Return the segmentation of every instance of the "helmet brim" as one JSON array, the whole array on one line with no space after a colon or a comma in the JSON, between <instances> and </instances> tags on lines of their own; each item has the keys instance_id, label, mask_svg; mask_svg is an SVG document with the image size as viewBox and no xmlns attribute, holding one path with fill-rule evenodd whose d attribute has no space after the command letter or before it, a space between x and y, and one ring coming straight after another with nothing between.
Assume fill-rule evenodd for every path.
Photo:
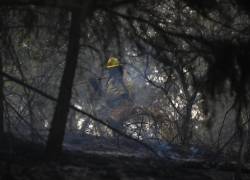
<instances>
[{"instance_id":1,"label":"helmet brim","mask_svg":"<svg viewBox=\"0 0 250 180\"><path fill-rule=\"evenodd\" d=\"M121 64L119 65L109 65L105 67L107 68L112 68L121 66Z\"/></svg>"}]
</instances>

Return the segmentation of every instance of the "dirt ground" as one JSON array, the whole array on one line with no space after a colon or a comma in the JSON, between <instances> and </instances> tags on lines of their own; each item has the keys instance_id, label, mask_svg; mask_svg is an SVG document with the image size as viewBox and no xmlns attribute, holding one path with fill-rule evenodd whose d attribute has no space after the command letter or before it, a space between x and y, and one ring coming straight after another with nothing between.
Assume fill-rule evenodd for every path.
<instances>
[{"instance_id":1,"label":"dirt ground","mask_svg":"<svg viewBox=\"0 0 250 180\"><path fill-rule=\"evenodd\" d=\"M86 148L85 151L76 150L72 151L66 150L61 157L56 160L46 160L43 154L43 146L27 143L22 143L18 142L16 146L12 146L12 150L4 148L0 148L0 180L85 180L83 179L92 180L112 179L123 180L156 180L160 179L185 180L228 180L235 179L236 164L232 162L214 162L207 159L196 158L178 159L161 159L151 156L137 156L141 153L126 153L122 152L118 153L117 149L111 149L103 151L106 148L101 148L97 151L91 151L90 147ZM250 180L250 169L245 166L242 171L242 180ZM79 144L76 140L75 144ZM137 150L140 150L139 146Z\"/></svg>"}]
</instances>

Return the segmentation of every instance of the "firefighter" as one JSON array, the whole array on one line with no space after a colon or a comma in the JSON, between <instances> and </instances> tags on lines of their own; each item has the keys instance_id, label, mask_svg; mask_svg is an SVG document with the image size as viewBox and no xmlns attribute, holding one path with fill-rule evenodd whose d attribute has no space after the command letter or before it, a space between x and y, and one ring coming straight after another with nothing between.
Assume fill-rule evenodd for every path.
<instances>
[{"instance_id":1,"label":"firefighter","mask_svg":"<svg viewBox=\"0 0 250 180\"><path fill-rule=\"evenodd\" d=\"M133 104L128 90L123 80L124 72L123 66L118 59L114 57L110 57L107 62L106 65L108 76L106 83L106 92L105 90L106 98L106 104L110 110L109 116L111 120L112 126L116 128L121 131L124 131L123 127L124 121L125 121L127 116L132 108L132 104ZM118 138L118 143L119 141L119 136L117 136ZM116 134L113 135L116 136Z\"/></svg>"},{"instance_id":2,"label":"firefighter","mask_svg":"<svg viewBox=\"0 0 250 180\"><path fill-rule=\"evenodd\" d=\"M128 90L124 83L123 78L123 67L122 65L117 58L113 57L110 57L107 62L106 67L108 71L108 79L106 83L106 90L107 100L107 104L110 108L114 108L123 105L125 101L129 101L132 99L130 99Z\"/></svg>"}]
</instances>

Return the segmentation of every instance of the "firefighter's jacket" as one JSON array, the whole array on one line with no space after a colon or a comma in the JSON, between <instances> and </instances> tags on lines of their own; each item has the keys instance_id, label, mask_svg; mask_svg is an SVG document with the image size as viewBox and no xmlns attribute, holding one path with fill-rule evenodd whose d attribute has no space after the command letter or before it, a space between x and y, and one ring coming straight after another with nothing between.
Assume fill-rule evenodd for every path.
<instances>
[{"instance_id":1,"label":"firefighter's jacket","mask_svg":"<svg viewBox=\"0 0 250 180\"><path fill-rule=\"evenodd\" d=\"M126 114L131 107L132 102L130 97L129 92L124 82L123 77L123 72L121 68L114 68L110 70L109 71L109 77L106 82L106 91L105 89L106 95L106 103L108 107L112 109L112 113L111 115L113 119L119 119Z\"/></svg>"},{"instance_id":2,"label":"firefighter's jacket","mask_svg":"<svg viewBox=\"0 0 250 180\"><path fill-rule=\"evenodd\" d=\"M109 76L106 82L106 86L105 90L106 96L106 101L107 103L111 108L116 107L122 104L124 102L122 101L127 101L129 98L129 94L127 88L124 83L123 78L123 74L122 69L118 68L114 68L110 70L109 71Z\"/></svg>"}]
</instances>

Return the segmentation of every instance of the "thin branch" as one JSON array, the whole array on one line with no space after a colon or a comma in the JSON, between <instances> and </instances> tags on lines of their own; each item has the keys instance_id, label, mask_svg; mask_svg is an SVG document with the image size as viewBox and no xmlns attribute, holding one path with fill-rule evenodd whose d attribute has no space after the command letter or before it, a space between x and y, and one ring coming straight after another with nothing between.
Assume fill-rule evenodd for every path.
<instances>
[{"instance_id":1,"label":"thin branch","mask_svg":"<svg viewBox=\"0 0 250 180\"><path fill-rule=\"evenodd\" d=\"M230 114L228 113L232 111L231 110L235 107L236 103L236 99L234 102L229 108L226 112L224 116L222 124L219 131L217 143L217 148L219 148L220 143L220 139L224 125L228 114Z\"/></svg>"},{"instance_id":2,"label":"thin branch","mask_svg":"<svg viewBox=\"0 0 250 180\"><path fill-rule=\"evenodd\" d=\"M118 134L139 144L143 146L147 149L157 157L160 158L160 157L154 149L149 145L145 143L140 140L134 138L124 133L113 127L107 123L100 119L96 117L91 114L80 109L71 104L69 107L73 110L87 116L93 120L107 127ZM33 91L50 100L56 102L58 102L57 98L54 97L49 95L46 93L34 87L29 85L26 83L16 78L11 76L8 74L4 72L0 72L0 76L1 75L16 83L26 87L27 88Z\"/></svg>"},{"instance_id":3,"label":"thin branch","mask_svg":"<svg viewBox=\"0 0 250 180\"><path fill-rule=\"evenodd\" d=\"M31 128L32 128L32 125L23 118L21 114L17 111L15 107L10 104L6 99L5 101L7 106L9 106L17 115L23 122ZM37 137L39 137L44 143L45 141L45 139L36 131L32 132L35 133Z\"/></svg>"}]
</instances>

